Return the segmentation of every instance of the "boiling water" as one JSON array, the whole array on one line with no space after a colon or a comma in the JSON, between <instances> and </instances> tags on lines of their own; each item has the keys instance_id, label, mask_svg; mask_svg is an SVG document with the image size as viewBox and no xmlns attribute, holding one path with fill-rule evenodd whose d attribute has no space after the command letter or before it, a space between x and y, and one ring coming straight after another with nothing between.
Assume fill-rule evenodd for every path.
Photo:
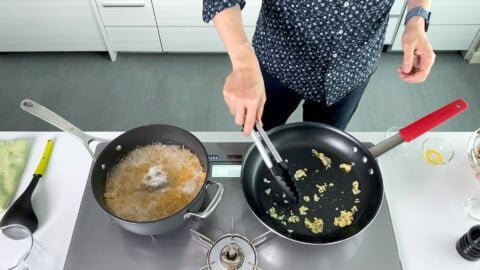
<instances>
[{"instance_id":1,"label":"boiling water","mask_svg":"<svg viewBox=\"0 0 480 270\"><path fill-rule=\"evenodd\" d=\"M113 168L107 177L106 185L105 200L107 207L117 216L130 221L151 221L160 219L174 214L190 203L200 190L205 180L206 175L198 157L189 150L177 145L163 145L157 144L143 147L130 152Z\"/></svg>"}]
</instances>

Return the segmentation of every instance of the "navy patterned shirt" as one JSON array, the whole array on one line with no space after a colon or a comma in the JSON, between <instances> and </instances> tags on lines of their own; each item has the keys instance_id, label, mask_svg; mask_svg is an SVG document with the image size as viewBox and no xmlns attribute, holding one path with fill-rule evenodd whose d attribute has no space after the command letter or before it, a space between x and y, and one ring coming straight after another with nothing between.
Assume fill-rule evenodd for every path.
<instances>
[{"instance_id":1,"label":"navy patterned shirt","mask_svg":"<svg viewBox=\"0 0 480 270\"><path fill-rule=\"evenodd\" d=\"M383 45L386 27L388 22L388 15L394 0L263 0L253 40L253 46L260 63L269 73L277 78L285 85L297 92L305 99L320 102L325 100L328 106L338 101L353 89L367 80L375 70ZM203 20L207 22L224 9L238 4L242 9L245 4L245 0L203 0Z\"/></svg>"}]
</instances>

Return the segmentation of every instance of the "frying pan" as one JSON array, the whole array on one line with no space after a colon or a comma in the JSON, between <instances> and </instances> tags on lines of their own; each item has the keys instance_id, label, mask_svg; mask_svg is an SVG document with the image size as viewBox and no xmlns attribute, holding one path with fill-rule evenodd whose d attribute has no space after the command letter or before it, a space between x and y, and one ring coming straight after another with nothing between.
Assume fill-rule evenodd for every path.
<instances>
[{"instance_id":1,"label":"frying pan","mask_svg":"<svg viewBox=\"0 0 480 270\"><path fill-rule=\"evenodd\" d=\"M94 162L90 172L90 177L89 181L95 198L99 206L123 228L134 233L145 235L157 235L166 233L175 229L185 223L190 218L204 219L212 213L222 198L224 189L223 184L209 180L205 180L201 189L192 201L176 213L164 218L152 221L144 222L131 221L120 217L111 212L107 206L104 199L106 179L109 171L129 152L140 147L160 143L167 145L180 145L193 152L199 159L207 175L209 166L207 153L202 143L191 133L178 127L167 125L151 125L138 127L125 132L109 142L103 139L90 136L53 112L32 100L27 99L22 101L20 105L22 109L69 133L81 141L87 149L92 157ZM89 146L93 141L108 143L96 158ZM210 201L206 202L206 191L216 187L215 194ZM201 209L205 202L207 206L202 210Z\"/></svg>"},{"instance_id":2,"label":"frying pan","mask_svg":"<svg viewBox=\"0 0 480 270\"><path fill-rule=\"evenodd\" d=\"M275 147L288 162L289 169L293 172L302 169L308 175L295 182L300 196L300 204L286 207L276 204L273 196L282 196L280 189L270 180L271 176L257 148L253 145L247 152L242 166L241 177L243 192L251 210L261 223L284 238L297 242L316 245L325 245L343 241L359 233L369 225L378 213L383 199L383 183L380 169L375 158L403 142L409 142L428 131L467 109L469 105L462 99L458 99L431 113L400 130L399 133L368 149L357 139L345 132L328 125L317 123L296 123L280 126L270 130L268 134ZM334 225L335 218L339 218L342 210L352 212L353 205L357 207L350 225L342 227ZM313 233L305 224L305 218L312 222L320 218L323 222L322 232ZM319 159L312 154L312 149L331 158L331 167L327 169ZM351 171L347 173L339 168L340 163L353 164ZM354 194L353 182L358 180L360 193ZM290 216L299 216L299 222L295 223L287 221ZM298 209L303 206L309 209L302 215Z\"/></svg>"}]
</instances>

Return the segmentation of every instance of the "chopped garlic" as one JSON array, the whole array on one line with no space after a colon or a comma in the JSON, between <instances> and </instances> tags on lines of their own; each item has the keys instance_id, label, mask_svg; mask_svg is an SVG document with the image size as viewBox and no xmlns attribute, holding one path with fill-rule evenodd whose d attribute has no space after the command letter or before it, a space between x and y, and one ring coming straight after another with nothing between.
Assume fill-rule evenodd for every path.
<instances>
[{"instance_id":1,"label":"chopped garlic","mask_svg":"<svg viewBox=\"0 0 480 270\"><path fill-rule=\"evenodd\" d=\"M312 231L312 233L317 234L323 232L323 224L324 226L323 220L315 217L314 218L313 222L311 221L307 218L305 218L304 223L306 227Z\"/></svg>"},{"instance_id":2,"label":"chopped garlic","mask_svg":"<svg viewBox=\"0 0 480 270\"><path fill-rule=\"evenodd\" d=\"M285 226L288 224L284 221L282 221L281 224Z\"/></svg>"},{"instance_id":3,"label":"chopped garlic","mask_svg":"<svg viewBox=\"0 0 480 270\"><path fill-rule=\"evenodd\" d=\"M301 220L300 219L298 216L294 215L290 216L287 220L288 222L293 223L297 223Z\"/></svg>"},{"instance_id":4,"label":"chopped garlic","mask_svg":"<svg viewBox=\"0 0 480 270\"><path fill-rule=\"evenodd\" d=\"M318 158L320 160L327 170L331 167L331 162L332 164L331 158L327 157L324 153L319 152L314 149L312 149L312 153L314 157Z\"/></svg>"},{"instance_id":5,"label":"chopped garlic","mask_svg":"<svg viewBox=\"0 0 480 270\"><path fill-rule=\"evenodd\" d=\"M268 196L270 194L271 190L271 188L269 188L265 190L265 192Z\"/></svg>"},{"instance_id":6,"label":"chopped garlic","mask_svg":"<svg viewBox=\"0 0 480 270\"><path fill-rule=\"evenodd\" d=\"M272 218L276 219L278 216L277 212L276 214L276 209L273 207L272 206L269 210L269 214Z\"/></svg>"},{"instance_id":7,"label":"chopped garlic","mask_svg":"<svg viewBox=\"0 0 480 270\"><path fill-rule=\"evenodd\" d=\"M316 186L318 189L319 193L321 193L325 192L327 188L327 184L325 183L322 185L320 185L316 184Z\"/></svg>"},{"instance_id":8,"label":"chopped garlic","mask_svg":"<svg viewBox=\"0 0 480 270\"><path fill-rule=\"evenodd\" d=\"M295 180L300 181L300 180L304 180L307 175L305 171L305 170L300 169L296 171L294 175Z\"/></svg>"},{"instance_id":9,"label":"chopped garlic","mask_svg":"<svg viewBox=\"0 0 480 270\"><path fill-rule=\"evenodd\" d=\"M317 202L321 199L320 198L317 194L314 194L314 201Z\"/></svg>"},{"instance_id":10,"label":"chopped garlic","mask_svg":"<svg viewBox=\"0 0 480 270\"><path fill-rule=\"evenodd\" d=\"M266 178L263 178L263 182L268 183L266 184L270 184L272 182L270 181Z\"/></svg>"},{"instance_id":11,"label":"chopped garlic","mask_svg":"<svg viewBox=\"0 0 480 270\"><path fill-rule=\"evenodd\" d=\"M329 187L333 187L335 185L333 183L329 183Z\"/></svg>"},{"instance_id":12,"label":"chopped garlic","mask_svg":"<svg viewBox=\"0 0 480 270\"><path fill-rule=\"evenodd\" d=\"M359 183L358 181L354 181L352 184L352 191L354 195L356 195L360 193L362 191L359 188Z\"/></svg>"},{"instance_id":13,"label":"chopped garlic","mask_svg":"<svg viewBox=\"0 0 480 270\"><path fill-rule=\"evenodd\" d=\"M308 196L303 196L303 200L306 202L309 202L310 201L310 197Z\"/></svg>"},{"instance_id":14,"label":"chopped garlic","mask_svg":"<svg viewBox=\"0 0 480 270\"><path fill-rule=\"evenodd\" d=\"M348 174L351 171L353 164L354 163L350 164L343 163L339 165L339 167L343 172Z\"/></svg>"},{"instance_id":15,"label":"chopped garlic","mask_svg":"<svg viewBox=\"0 0 480 270\"><path fill-rule=\"evenodd\" d=\"M306 211L309 209L305 206L303 204L299 209L299 214L302 215L307 215Z\"/></svg>"},{"instance_id":16,"label":"chopped garlic","mask_svg":"<svg viewBox=\"0 0 480 270\"><path fill-rule=\"evenodd\" d=\"M334 218L334 225L342 228L346 226L351 225L354 217L353 216L355 212L351 211L342 210L340 213L340 216Z\"/></svg>"},{"instance_id":17,"label":"chopped garlic","mask_svg":"<svg viewBox=\"0 0 480 270\"><path fill-rule=\"evenodd\" d=\"M287 229L288 234L289 233L293 233L293 230L291 229Z\"/></svg>"}]
</instances>

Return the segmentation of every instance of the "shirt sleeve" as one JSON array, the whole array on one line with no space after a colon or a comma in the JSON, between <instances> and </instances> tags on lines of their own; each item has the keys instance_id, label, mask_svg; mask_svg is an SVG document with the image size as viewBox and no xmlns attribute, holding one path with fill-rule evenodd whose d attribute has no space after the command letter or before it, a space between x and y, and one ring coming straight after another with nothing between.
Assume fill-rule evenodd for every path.
<instances>
[{"instance_id":1,"label":"shirt sleeve","mask_svg":"<svg viewBox=\"0 0 480 270\"><path fill-rule=\"evenodd\" d=\"M207 23L211 21L216 15L225 9L228 8L232 7L236 5L239 5L242 10L245 5L245 0L203 0L203 21Z\"/></svg>"}]
</instances>

